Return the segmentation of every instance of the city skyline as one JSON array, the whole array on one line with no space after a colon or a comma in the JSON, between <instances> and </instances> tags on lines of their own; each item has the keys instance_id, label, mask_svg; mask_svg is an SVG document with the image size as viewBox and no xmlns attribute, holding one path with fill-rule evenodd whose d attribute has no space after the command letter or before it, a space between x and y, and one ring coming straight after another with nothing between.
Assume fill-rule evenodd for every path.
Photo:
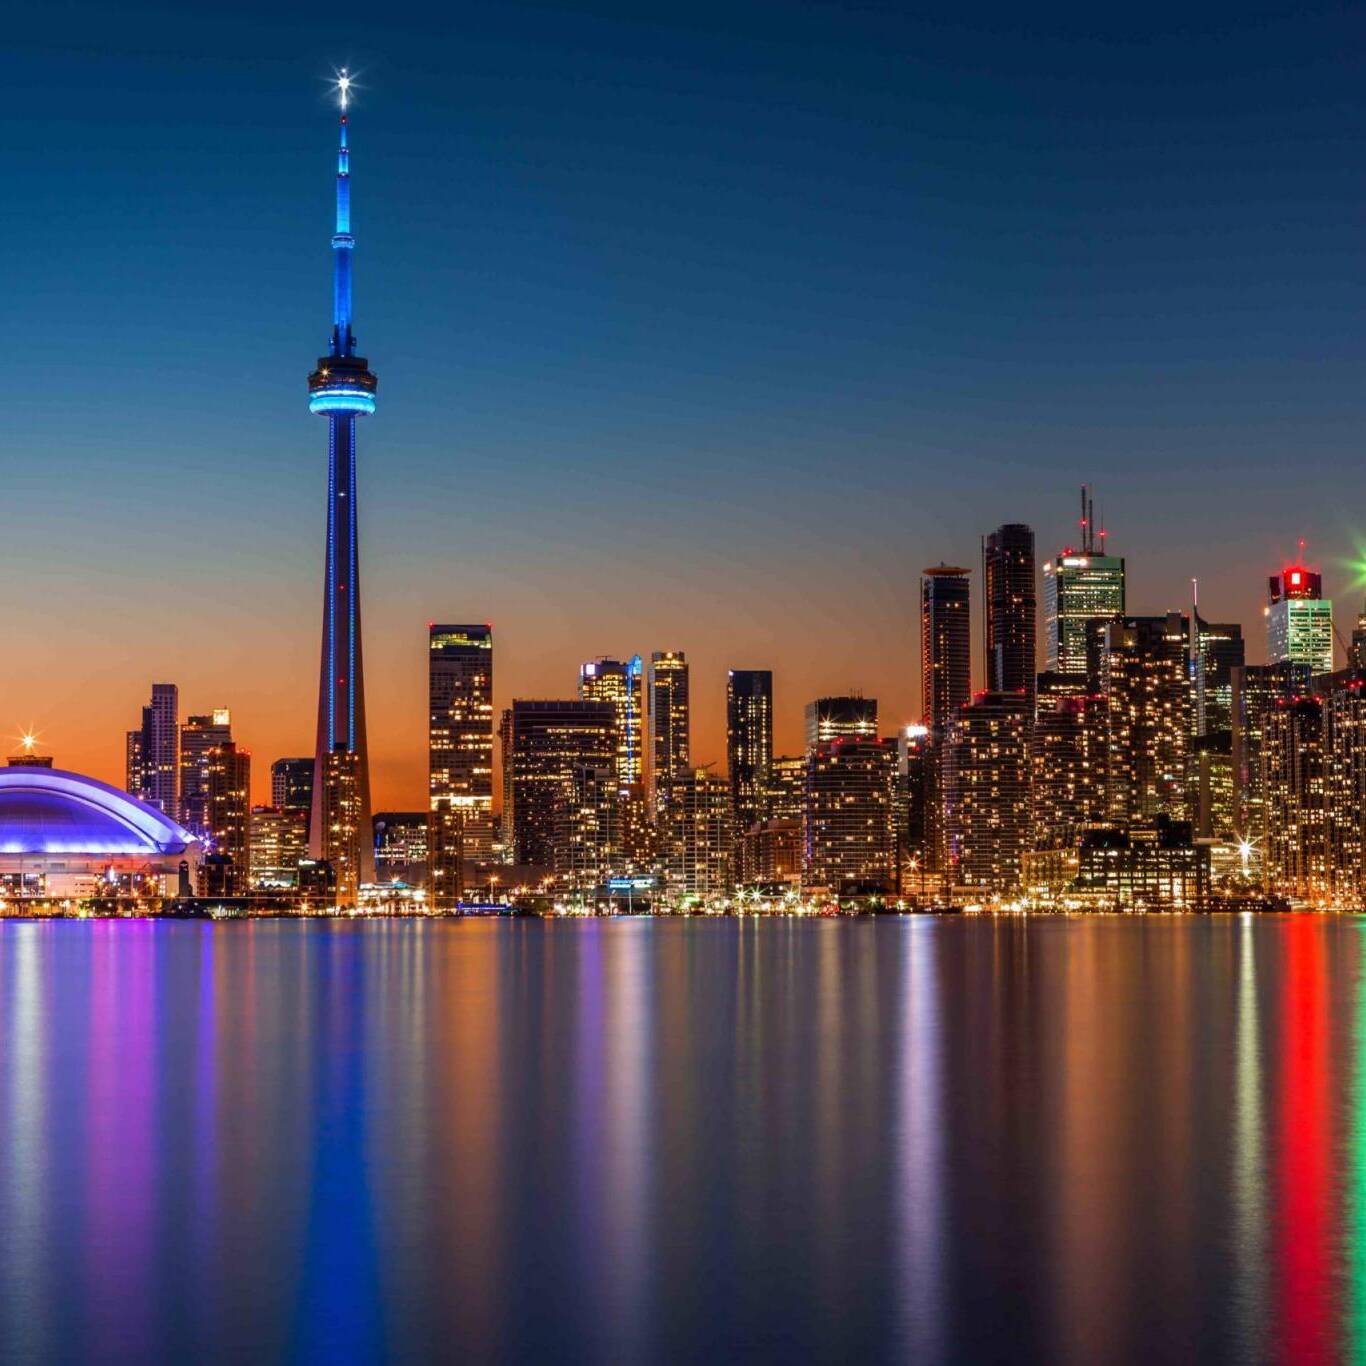
<instances>
[{"instance_id":1,"label":"city skyline","mask_svg":"<svg viewBox=\"0 0 1366 1366\"><path fill-rule=\"evenodd\" d=\"M1303 535L1345 623L1358 609L1360 354L1353 269L1358 196L1336 171L1361 100L1332 56L1348 21L1325 11L1241 34L1229 55L1216 19L1176 40L1153 14L1145 31L1166 65L1050 28L1005 38L893 16L790 15L781 33L740 15L730 68L715 47L721 12L701 9L691 30L618 16L539 14L532 42L505 17L480 30L481 68L453 82L401 23L358 63L366 107L365 334L393 377L360 474L375 809L419 809L425 787L423 623L493 620L501 642L497 709L515 697L564 696L584 659L682 649L692 669L692 758L724 764L726 671L772 669L776 752L796 749L806 700L862 689L899 721L920 715L915 580L926 564L976 564L980 537L1008 519L1033 526L1040 561L1068 538L1071 489L1090 479L1128 567L1130 613L1185 609L1195 576L1207 616L1244 623L1252 662L1262 659L1262 584ZM115 27L95 15L83 50L21 20L13 250L11 446L22 453L6 608L26 646L0 679L13 731L33 724L68 764L114 782L125 772L119 739L153 679L178 682L186 713L230 705L239 743L257 752L253 798L265 801L270 759L308 752L313 704L297 681L316 668L318 437L298 405L299 358L319 329L327 59L301 22L271 20L273 60L244 67L238 46L210 53L193 24L157 19L158 63L145 61L150 21L132 14ZM1188 130L1233 118L1232 157L1220 178L1189 148L1104 142L1130 126L1102 74L1144 115L1170 104ZM117 429L55 370L95 306L123 405ZM1268 167L1287 167L1324 212L1290 230L1264 212ZM924 54L957 121L916 104L883 49ZM203 420L221 390L221 351L230 349L252 397L222 429ZM697 71L698 90L641 91L658 48ZM721 137L715 102L739 77L766 95ZM1118 220L1153 195L1189 216L1189 233L1169 242L1167 218ZM1062 115L1110 129L1065 147L1047 135ZM1257 119L1269 92L1294 115L1272 142ZM104 667L95 697L73 673L76 644ZM887 122L920 151L910 172L879 131ZM93 126L124 151L111 168L88 154ZM679 203L708 207L680 257ZM1034 158L999 187L995 173L1017 148L1013 128ZM783 127L793 102L823 137L794 141ZM975 74L989 52L1014 85ZM811 637L842 642L833 656L806 648ZM1102 211L1108 233L1077 239ZM982 638L978 584L970 639Z\"/></svg>"}]
</instances>

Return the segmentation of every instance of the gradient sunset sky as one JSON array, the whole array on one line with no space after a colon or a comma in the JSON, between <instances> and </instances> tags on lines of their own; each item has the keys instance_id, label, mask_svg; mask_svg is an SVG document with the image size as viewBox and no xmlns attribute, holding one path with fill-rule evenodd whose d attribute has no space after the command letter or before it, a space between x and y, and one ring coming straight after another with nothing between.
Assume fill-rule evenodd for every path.
<instances>
[{"instance_id":1,"label":"gradient sunset sky","mask_svg":"<svg viewBox=\"0 0 1366 1366\"><path fill-rule=\"evenodd\" d=\"M1264 581L1304 535L1349 632L1364 593L1354 566L1366 544L1366 11L1340 5L1079 7L770 4L373 6L325 32L326 6L53 3L10 17L5 74L3 555L0 729L38 728L60 764L121 783L124 739L155 679L179 683L183 713L229 705L264 798L271 759L311 751L316 694L326 456L325 423L307 414L305 377L327 342L333 118L325 77L341 63L361 73L352 133L357 336L380 379L379 411L360 437L364 629L375 807L419 808L425 798L426 622L493 621L497 698L571 696L583 659L682 648L692 663L695 759L723 761L726 667L773 667L779 749L797 748L806 700L856 688L879 699L886 730L918 715L917 585L920 568L943 559L977 567L979 535L1006 519L1034 525L1041 561L1071 535L1077 484L1093 481L1115 552L1128 556L1131 612L1186 607L1197 575L1205 616L1243 621L1253 659L1262 657Z\"/></svg>"}]
</instances>

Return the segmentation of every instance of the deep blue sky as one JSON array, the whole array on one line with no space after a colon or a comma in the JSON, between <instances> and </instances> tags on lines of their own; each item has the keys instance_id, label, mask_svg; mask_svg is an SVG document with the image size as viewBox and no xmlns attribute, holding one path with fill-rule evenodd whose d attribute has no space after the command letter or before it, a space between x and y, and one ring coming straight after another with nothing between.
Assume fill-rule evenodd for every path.
<instances>
[{"instance_id":1,"label":"deep blue sky","mask_svg":"<svg viewBox=\"0 0 1366 1366\"><path fill-rule=\"evenodd\" d=\"M1183 605L1196 574L1208 615L1241 619L1259 656L1263 579L1303 534L1349 620L1359 607L1347 563L1366 536L1362 322L1366 293L1366 10L1342 6L920 9L874 5L397 5L364 6L362 29L316 5L43 5L7 19L3 217L6 530L0 608L30 645L0 663L0 727L36 718L71 763L117 775L119 739L152 676L180 680L187 709L228 702L263 760L311 745L325 441L305 407L304 378L328 334L331 118L323 77L346 61L363 79L353 125L358 335L381 379L380 413L362 432L363 551L372 739L381 802L421 802L424 622L491 618L499 632L499 699L568 692L577 661L597 653L684 647L696 666L698 759L718 757L724 667L776 667L780 743L795 741L801 704L818 691L860 686L882 699L887 726L916 714L916 572L941 557L975 565L979 534L1005 519L1034 523L1043 557L1068 535L1078 482L1090 478L1130 573L1132 611Z\"/></svg>"}]
</instances>

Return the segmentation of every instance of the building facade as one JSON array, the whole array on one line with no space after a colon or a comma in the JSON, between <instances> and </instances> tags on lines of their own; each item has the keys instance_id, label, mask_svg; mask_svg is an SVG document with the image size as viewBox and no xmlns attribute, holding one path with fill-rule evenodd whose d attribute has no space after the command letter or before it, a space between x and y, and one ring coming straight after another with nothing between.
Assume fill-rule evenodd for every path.
<instances>
[{"instance_id":1,"label":"building facade","mask_svg":"<svg viewBox=\"0 0 1366 1366\"><path fill-rule=\"evenodd\" d=\"M1187 663L1188 618L1174 611L1160 617L1124 617L1106 624L1102 634L1101 687L1107 698L1107 742L1108 818L1119 826L1152 819L1160 813L1180 822L1191 817L1192 700Z\"/></svg>"},{"instance_id":2,"label":"building facade","mask_svg":"<svg viewBox=\"0 0 1366 1366\"><path fill-rule=\"evenodd\" d=\"M642 731L642 686L643 664L640 656L636 655L627 660L601 657L583 664L580 669L579 696L582 701L611 702L616 712L617 746L615 769L619 786L624 788L642 785L644 774Z\"/></svg>"},{"instance_id":3,"label":"building facade","mask_svg":"<svg viewBox=\"0 0 1366 1366\"><path fill-rule=\"evenodd\" d=\"M428 637L429 708L428 715L429 763L429 812L447 827L442 838L443 849L456 850L463 862L488 862L492 856L493 830L493 632L487 624L431 624Z\"/></svg>"},{"instance_id":4,"label":"building facade","mask_svg":"<svg viewBox=\"0 0 1366 1366\"><path fill-rule=\"evenodd\" d=\"M738 835L763 818L766 808L765 794L773 752L773 712L772 673L768 670L729 670L727 680L727 764L734 824Z\"/></svg>"},{"instance_id":5,"label":"building facade","mask_svg":"<svg viewBox=\"0 0 1366 1366\"><path fill-rule=\"evenodd\" d=\"M1079 552L1067 548L1043 565L1046 666L1048 671L1077 676L1088 674L1088 638L1101 623L1125 616L1126 609L1125 558L1088 550Z\"/></svg>"},{"instance_id":6,"label":"building facade","mask_svg":"<svg viewBox=\"0 0 1366 1366\"><path fill-rule=\"evenodd\" d=\"M1269 578L1266 614L1267 628L1267 661L1272 665L1285 662L1307 665L1313 674L1327 674L1333 672L1333 631L1332 602L1322 597L1322 576L1300 565L1294 565Z\"/></svg>"},{"instance_id":7,"label":"building facade","mask_svg":"<svg viewBox=\"0 0 1366 1366\"><path fill-rule=\"evenodd\" d=\"M223 887L224 894L241 895L248 890L250 883L251 853L250 752L240 749L231 741L225 741L207 751L203 771L204 798L209 840L215 854L230 861L231 888Z\"/></svg>"},{"instance_id":8,"label":"building facade","mask_svg":"<svg viewBox=\"0 0 1366 1366\"><path fill-rule=\"evenodd\" d=\"M153 683L150 704L143 707L140 727L128 734L126 746L127 767L126 786L129 792L159 810L173 821L179 822L180 730L178 718L178 688L175 684Z\"/></svg>"},{"instance_id":9,"label":"building facade","mask_svg":"<svg viewBox=\"0 0 1366 1366\"><path fill-rule=\"evenodd\" d=\"M959 707L969 701L971 693L970 581L968 569L941 564L921 572L921 652L922 720L936 740L944 735Z\"/></svg>"},{"instance_id":10,"label":"building facade","mask_svg":"<svg viewBox=\"0 0 1366 1366\"><path fill-rule=\"evenodd\" d=\"M835 739L876 738L879 730L877 700L860 695L820 697L807 704L804 713L806 745L808 749Z\"/></svg>"},{"instance_id":11,"label":"building facade","mask_svg":"<svg viewBox=\"0 0 1366 1366\"><path fill-rule=\"evenodd\" d=\"M836 893L853 885L881 885L890 890L894 872L894 784L897 756L896 742L874 737L846 736L815 744L808 752L803 825L804 839L803 882L809 886L826 888Z\"/></svg>"},{"instance_id":12,"label":"building facade","mask_svg":"<svg viewBox=\"0 0 1366 1366\"><path fill-rule=\"evenodd\" d=\"M1027 696L1032 717L1037 671L1036 648L1036 569L1034 532L1026 524L1005 523L984 538L982 547L985 679L987 691L1021 693Z\"/></svg>"},{"instance_id":13,"label":"building facade","mask_svg":"<svg viewBox=\"0 0 1366 1366\"><path fill-rule=\"evenodd\" d=\"M958 711L945 736L943 770L947 863L942 872L952 886L991 895L1014 892L1020 884L1023 856L1031 837L1029 794L1029 738L1031 717L1028 697L1019 693L982 692Z\"/></svg>"},{"instance_id":14,"label":"building facade","mask_svg":"<svg viewBox=\"0 0 1366 1366\"><path fill-rule=\"evenodd\" d=\"M209 714L189 716L180 729L180 796L181 824L201 836L209 831L205 775L208 753L216 746L232 741L230 709L220 707Z\"/></svg>"},{"instance_id":15,"label":"building facade","mask_svg":"<svg viewBox=\"0 0 1366 1366\"><path fill-rule=\"evenodd\" d=\"M556 810L576 768L616 768L616 708L612 703L575 700L516 700L503 716L504 822L511 825L512 863L554 869Z\"/></svg>"},{"instance_id":16,"label":"building facade","mask_svg":"<svg viewBox=\"0 0 1366 1366\"><path fill-rule=\"evenodd\" d=\"M660 803L662 790L677 776L686 772L690 766L690 714L688 665L683 651L664 651L652 653L648 679L651 764L650 782L656 805Z\"/></svg>"},{"instance_id":17,"label":"building facade","mask_svg":"<svg viewBox=\"0 0 1366 1366\"><path fill-rule=\"evenodd\" d=\"M694 768L675 775L669 787L664 804L661 859L667 887L673 896L711 898L728 896L734 888L734 830L729 782L705 768Z\"/></svg>"}]
</instances>

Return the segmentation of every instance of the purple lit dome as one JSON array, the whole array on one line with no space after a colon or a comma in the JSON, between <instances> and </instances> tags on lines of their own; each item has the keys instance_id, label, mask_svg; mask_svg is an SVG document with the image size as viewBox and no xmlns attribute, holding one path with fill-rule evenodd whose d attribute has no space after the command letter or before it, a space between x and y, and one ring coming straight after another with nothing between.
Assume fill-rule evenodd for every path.
<instances>
[{"instance_id":1,"label":"purple lit dome","mask_svg":"<svg viewBox=\"0 0 1366 1366\"><path fill-rule=\"evenodd\" d=\"M184 854L194 837L155 808L115 788L88 777L60 770L18 766L0 769L0 854L84 854L162 857Z\"/></svg>"}]
</instances>

